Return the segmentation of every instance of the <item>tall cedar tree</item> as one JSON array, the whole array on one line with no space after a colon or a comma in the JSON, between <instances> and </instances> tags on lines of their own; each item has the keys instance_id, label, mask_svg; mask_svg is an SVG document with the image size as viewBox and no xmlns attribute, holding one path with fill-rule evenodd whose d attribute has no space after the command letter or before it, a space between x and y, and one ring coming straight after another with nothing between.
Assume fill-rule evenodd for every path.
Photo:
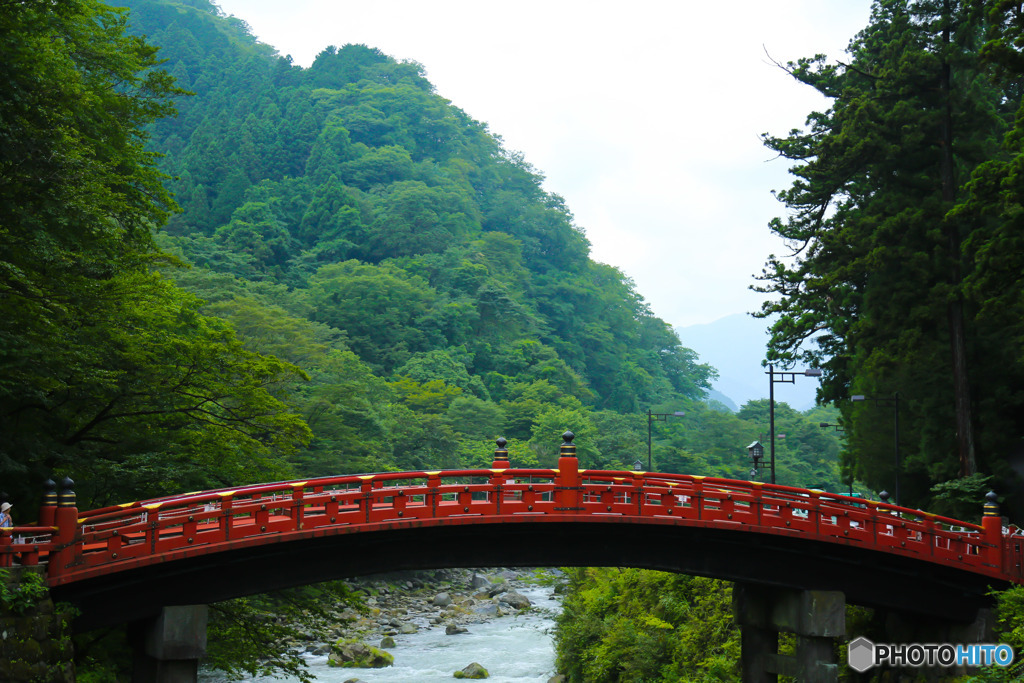
<instances>
[{"instance_id":1,"label":"tall cedar tree","mask_svg":"<svg viewBox=\"0 0 1024 683\"><path fill-rule=\"evenodd\" d=\"M791 211L787 220L774 219L770 227L793 248L789 258L770 256L757 290L774 295L759 315L780 314L771 329L770 357L787 363L800 359L825 369L821 399L837 402L849 427L848 471L877 489L890 488L894 483L892 398L899 395L903 503L921 505L933 483L973 474L979 468L976 430L987 427L971 392L972 378L986 362L984 339L973 324L978 306L964 296L963 282L972 264L961 255L975 225L949 212L961 199L973 168L999 154L998 146L1018 99L1015 92L994 87L979 59L986 19L978 2L881 0L873 6L870 25L850 43L850 63L828 64L822 55L785 66L789 73L833 100L829 110L810 114L807 129L782 137L764 136L767 147L796 162L793 186L777 195ZM982 470L1002 472L997 448L982 453ZM891 400L853 405L848 399L853 392Z\"/></svg>"}]
</instances>

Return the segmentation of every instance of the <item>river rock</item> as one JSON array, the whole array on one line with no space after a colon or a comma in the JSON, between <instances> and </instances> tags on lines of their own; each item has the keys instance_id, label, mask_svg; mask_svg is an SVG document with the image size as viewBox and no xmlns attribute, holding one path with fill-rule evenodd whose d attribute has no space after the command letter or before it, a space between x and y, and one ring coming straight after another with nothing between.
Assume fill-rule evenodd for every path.
<instances>
[{"instance_id":1,"label":"river rock","mask_svg":"<svg viewBox=\"0 0 1024 683\"><path fill-rule=\"evenodd\" d=\"M401 624L400 631L403 634L410 634L417 633L419 629L415 624L409 623Z\"/></svg>"},{"instance_id":2,"label":"river rock","mask_svg":"<svg viewBox=\"0 0 1024 683\"><path fill-rule=\"evenodd\" d=\"M474 608L473 613L479 615L489 617L496 617L502 615L500 608L495 603L490 603Z\"/></svg>"},{"instance_id":3,"label":"river rock","mask_svg":"<svg viewBox=\"0 0 1024 683\"><path fill-rule=\"evenodd\" d=\"M561 674L557 674L548 679L547 683L566 683L567 680L565 675Z\"/></svg>"},{"instance_id":4,"label":"river rock","mask_svg":"<svg viewBox=\"0 0 1024 683\"><path fill-rule=\"evenodd\" d=\"M529 599L515 591L510 591L497 596L498 602L504 602L516 609L528 609L532 604Z\"/></svg>"},{"instance_id":5,"label":"river rock","mask_svg":"<svg viewBox=\"0 0 1024 683\"><path fill-rule=\"evenodd\" d=\"M328 659L328 666L363 668L381 668L392 665L394 659L392 655L379 649L358 641L338 641L333 647Z\"/></svg>"},{"instance_id":6,"label":"river rock","mask_svg":"<svg viewBox=\"0 0 1024 683\"><path fill-rule=\"evenodd\" d=\"M487 592L489 597L493 597L505 592L509 591L509 584L503 580L500 582L492 585L488 588Z\"/></svg>"},{"instance_id":7,"label":"river rock","mask_svg":"<svg viewBox=\"0 0 1024 683\"><path fill-rule=\"evenodd\" d=\"M466 628L454 624L450 624L446 626L445 631L446 635L455 635L469 632Z\"/></svg>"},{"instance_id":8,"label":"river rock","mask_svg":"<svg viewBox=\"0 0 1024 683\"><path fill-rule=\"evenodd\" d=\"M454 672L454 678L461 679L484 679L489 678L489 674L486 669L479 664L475 662L458 671Z\"/></svg>"},{"instance_id":9,"label":"river rock","mask_svg":"<svg viewBox=\"0 0 1024 683\"><path fill-rule=\"evenodd\" d=\"M389 636L385 636L381 641L379 645L380 649L392 649L396 647L396 643L393 637Z\"/></svg>"},{"instance_id":10,"label":"river rock","mask_svg":"<svg viewBox=\"0 0 1024 683\"><path fill-rule=\"evenodd\" d=\"M446 607L452 604L452 599L450 595L446 592L436 594L432 601L432 605L442 607Z\"/></svg>"},{"instance_id":11,"label":"river rock","mask_svg":"<svg viewBox=\"0 0 1024 683\"><path fill-rule=\"evenodd\" d=\"M474 589L479 589L488 586L491 582L485 577L481 575L477 574L473 574L471 580L471 584Z\"/></svg>"}]
</instances>

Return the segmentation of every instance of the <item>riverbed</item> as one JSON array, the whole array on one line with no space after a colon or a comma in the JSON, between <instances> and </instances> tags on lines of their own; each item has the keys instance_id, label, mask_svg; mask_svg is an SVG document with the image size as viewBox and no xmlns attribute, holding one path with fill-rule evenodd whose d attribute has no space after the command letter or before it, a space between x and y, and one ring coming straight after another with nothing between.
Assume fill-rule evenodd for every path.
<instances>
[{"instance_id":1,"label":"riverbed","mask_svg":"<svg viewBox=\"0 0 1024 683\"><path fill-rule=\"evenodd\" d=\"M555 616L560 608L560 602L550 586L529 585L516 589L531 601L533 608L527 611L494 618L485 622L466 625L467 633L446 636L444 625L422 628L416 633L394 635L395 647L387 651L395 657L393 666L380 669L360 669L328 667L326 656L308 656L309 670L320 683L341 683L354 679L370 683L436 683L453 681L453 673L476 661L488 670L490 683L546 683L555 672L552 634ZM284 681L295 683L295 678L257 678L248 680L269 683Z\"/></svg>"}]
</instances>

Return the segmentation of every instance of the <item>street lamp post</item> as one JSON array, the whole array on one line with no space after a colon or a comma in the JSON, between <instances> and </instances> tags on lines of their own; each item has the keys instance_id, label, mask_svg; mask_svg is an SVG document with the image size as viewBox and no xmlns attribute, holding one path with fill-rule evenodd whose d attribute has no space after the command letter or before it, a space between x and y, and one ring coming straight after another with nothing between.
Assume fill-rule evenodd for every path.
<instances>
[{"instance_id":1,"label":"street lamp post","mask_svg":"<svg viewBox=\"0 0 1024 683\"><path fill-rule=\"evenodd\" d=\"M668 417L684 417L686 412L680 411L676 411L672 413L652 413L649 408L647 415L648 417L648 471L652 471L652 424L655 419L667 422Z\"/></svg>"},{"instance_id":2,"label":"street lamp post","mask_svg":"<svg viewBox=\"0 0 1024 683\"><path fill-rule=\"evenodd\" d=\"M871 397L863 395L854 395L850 397L853 402L871 401L877 404L892 404L894 408L894 464L895 468L894 485L894 504L898 505L901 503L900 490L900 468L901 464L900 460L899 441L899 392L894 392L893 397Z\"/></svg>"},{"instance_id":3,"label":"street lamp post","mask_svg":"<svg viewBox=\"0 0 1024 683\"><path fill-rule=\"evenodd\" d=\"M839 424L833 423L824 422L820 422L819 427L824 429L829 427L834 428L834 431L839 432L844 432L845 430L843 426Z\"/></svg>"},{"instance_id":4,"label":"street lamp post","mask_svg":"<svg viewBox=\"0 0 1024 683\"><path fill-rule=\"evenodd\" d=\"M769 398L770 402L770 479L772 484L776 483L775 452L775 437L774 416L775 412L774 389L774 384L783 382L795 384L795 378L797 374L812 377L820 377L822 373L820 369L816 368L809 368L802 371L774 371L773 364L768 364L769 370L764 374L769 374L770 380L770 394Z\"/></svg>"}]
</instances>

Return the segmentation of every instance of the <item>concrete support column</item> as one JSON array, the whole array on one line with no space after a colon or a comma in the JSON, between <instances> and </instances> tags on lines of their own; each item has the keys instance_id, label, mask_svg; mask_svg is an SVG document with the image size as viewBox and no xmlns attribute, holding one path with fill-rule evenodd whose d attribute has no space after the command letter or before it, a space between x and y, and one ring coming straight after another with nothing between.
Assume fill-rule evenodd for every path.
<instances>
[{"instance_id":1,"label":"concrete support column","mask_svg":"<svg viewBox=\"0 0 1024 683\"><path fill-rule=\"evenodd\" d=\"M838 665L835 650L835 639L845 637L845 597L842 592L793 590L738 583L733 588L733 608L736 619L741 628L743 682L748 683L775 683L780 675L791 676L804 683L835 683L838 679ZM792 656L778 654L778 632L792 633L797 635L796 652Z\"/></svg>"},{"instance_id":2,"label":"concrete support column","mask_svg":"<svg viewBox=\"0 0 1024 683\"><path fill-rule=\"evenodd\" d=\"M208 605L165 606L158 617L144 624L135 647L133 680L161 683L196 683L198 678L198 664L206 650L206 630L208 615Z\"/></svg>"},{"instance_id":3,"label":"concrete support column","mask_svg":"<svg viewBox=\"0 0 1024 683\"><path fill-rule=\"evenodd\" d=\"M774 683L778 682L778 676L770 662L774 663L774 657L778 654L779 636L778 631L773 628L763 628L750 624L741 624L741 657L742 679L745 683Z\"/></svg>"},{"instance_id":4,"label":"concrete support column","mask_svg":"<svg viewBox=\"0 0 1024 683\"><path fill-rule=\"evenodd\" d=\"M926 618L893 610L876 610L876 616L883 626L885 642L898 644L919 643L949 643L953 644L996 643L995 629L997 623L995 610L991 608L979 608L973 621L955 621L933 617ZM913 669L918 675L929 681L947 680L951 677L964 676L979 672L980 668L961 665L948 667L922 667Z\"/></svg>"}]
</instances>

